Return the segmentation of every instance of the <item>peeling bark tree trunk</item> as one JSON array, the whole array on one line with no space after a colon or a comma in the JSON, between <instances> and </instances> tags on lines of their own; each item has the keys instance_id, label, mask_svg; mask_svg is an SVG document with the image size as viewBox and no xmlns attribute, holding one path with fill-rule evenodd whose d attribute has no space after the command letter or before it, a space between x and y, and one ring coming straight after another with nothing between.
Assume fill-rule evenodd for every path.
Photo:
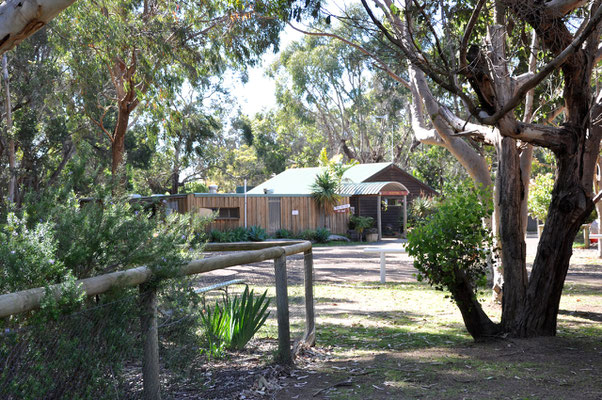
<instances>
[{"instance_id":1,"label":"peeling bark tree trunk","mask_svg":"<svg viewBox=\"0 0 602 400\"><path fill-rule=\"evenodd\" d=\"M113 134L111 151L112 155L112 167L111 169L114 180L118 175L124 161L125 147L125 135L127 131L129 121L130 113L127 106L120 105L117 119L117 123Z\"/></svg>"},{"instance_id":2,"label":"peeling bark tree trunk","mask_svg":"<svg viewBox=\"0 0 602 400\"><path fill-rule=\"evenodd\" d=\"M76 0L6 0L0 4L0 55L13 48L25 39L40 29L45 25L59 13L72 4Z\"/></svg>"},{"instance_id":3,"label":"peeling bark tree trunk","mask_svg":"<svg viewBox=\"0 0 602 400\"><path fill-rule=\"evenodd\" d=\"M8 199L9 203L16 202L17 190L17 179L16 146L14 138L12 135L13 122L12 124L12 110L10 86L7 61L7 57L5 53L2 58L2 71L4 83L5 99L6 126L8 141L7 149L9 164L9 176Z\"/></svg>"}]
</instances>

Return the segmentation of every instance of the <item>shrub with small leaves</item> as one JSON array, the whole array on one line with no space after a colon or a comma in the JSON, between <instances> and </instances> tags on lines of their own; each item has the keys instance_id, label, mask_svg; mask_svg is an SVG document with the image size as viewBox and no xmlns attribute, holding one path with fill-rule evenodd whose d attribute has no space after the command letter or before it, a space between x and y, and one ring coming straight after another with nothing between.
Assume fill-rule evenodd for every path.
<instances>
[{"instance_id":1,"label":"shrub with small leaves","mask_svg":"<svg viewBox=\"0 0 602 400\"><path fill-rule=\"evenodd\" d=\"M433 213L408 233L408 242L407 246L408 254L414 258L414 267L418 270L417 279L421 281L426 281L437 289L450 291L453 298L456 287L458 274L466 275L476 295L477 286L485 284L485 275L488 264L488 259L492 254L492 247L493 239L491 230L484 225L483 220L491 217L492 209L492 202L490 193L485 190L475 190L467 183L438 203Z\"/></svg>"}]
</instances>

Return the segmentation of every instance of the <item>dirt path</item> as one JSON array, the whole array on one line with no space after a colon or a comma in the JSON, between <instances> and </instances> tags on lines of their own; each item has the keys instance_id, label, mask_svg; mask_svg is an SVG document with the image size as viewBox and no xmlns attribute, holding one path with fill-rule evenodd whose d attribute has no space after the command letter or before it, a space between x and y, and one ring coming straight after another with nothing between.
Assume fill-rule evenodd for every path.
<instances>
[{"instance_id":1,"label":"dirt path","mask_svg":"<svg viewBox=\"0 0 602 400\"><path fill-rule=\"evenodd\" d=\"M339 283L378 282L380 278L380 263L378 255L363 253L364 246L334 246L332 247L317 247L313 249L314 259L315 279L317 283ZM567 277L567 283L577 283L590 286L602 287L602 260L597 258L597 249L575 249ZM223 280L239 278L253 284L269 283L273 282L273 271L271 262L262 262L245 266L239 266L203 275L202 279L208 283L212 283ZM415 282L415 270L412 264L412 259L406 254L397 254L393 253L386 256L387 264L387 282ZM288 273L290 284L301 284L303 280L303 264L301 255L296 255L286 259L289 264ZM537 246L537 238L527 238L527 261L530 265L533 261ZM386 239L376 245L395 248L399 246L399 240ZM209 258L219 253L208 254Z\"/></svg>"}]
</instances>

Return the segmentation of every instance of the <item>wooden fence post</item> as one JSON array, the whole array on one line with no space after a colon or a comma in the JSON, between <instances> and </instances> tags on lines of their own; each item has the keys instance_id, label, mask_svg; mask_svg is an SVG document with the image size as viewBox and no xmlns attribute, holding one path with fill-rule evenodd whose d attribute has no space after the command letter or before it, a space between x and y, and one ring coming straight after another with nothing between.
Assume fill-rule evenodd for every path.
<instances>
[{"instance_id":1,"label":"wooden fence post","mask_svg":"<svg viewBox=\"0 0 602 400\"><path fill-rule=\"evenodd\" d=\"M276 358L276 362L287 365L292 364L292 360L290 340L289 311L288 304L287 279L286 262L286 255L283 254L274 260L276 292L277 318L278 326L278 352Z\"/></svg>"},{"instance_id":2,"label":"wooden fence post","mask_svg":"<svg viewBox=\"0 0 602 400\"><path fill-rule=\"evenodd\" d=\"M584 224L583 226L582 224L584 239L584 247L587 249L591 248L590 247L590 225L588 224Z\"/></svg>"},{"instance_id":3,"label":"wooden fence post","mask_svg":"<svg viewBox=\"0 0 602 400\"><path fill-rule=\"evenodd\" d=\"M312 248L304 252L305 298L306 318L304 340L307 345L314 346L316 341L315 322L314 298L313 289L314 274L313 265L313 257Z\"/></svg>"},{"instance_id":4,"label":"wooden fence post","mask_svg":"<svg viewBox=\"0 0 602 400\"><path fill-rule=\"evenodd\" d=\"M157 299L156 288L150 284L144 284L139 286L140 294L140 311L141 329L144 355L143 356L142 370L143 380L143 399L148 400L160 400L159 355L157 313Z\"/></svg>"}]
</instances>

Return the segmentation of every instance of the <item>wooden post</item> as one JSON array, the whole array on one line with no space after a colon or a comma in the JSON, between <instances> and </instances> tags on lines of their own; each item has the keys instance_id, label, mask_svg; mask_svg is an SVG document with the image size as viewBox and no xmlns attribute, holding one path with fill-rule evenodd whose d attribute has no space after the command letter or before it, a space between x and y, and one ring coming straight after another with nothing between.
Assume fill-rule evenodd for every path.
<instances>
[{"instance_id":1,"label":"wooden post","mask_svg":"<svg viewBox=\"0 0 602 400\"><path fill-rule=\"evenodd\" d=\"M305 295L306 321L304 340L307 345L314 346L316 341L315 322L315 311L314 304L313 283L314 279L313 260L313 254L311 249L304 252Z\"/></svg>"},{"instance_id":2,"label":"wooden post","mask_svg":"<svg viewBox=\"0 0 602 400\"><path fill-rule=\"evenodd\" d=\"M157 314L157 303L156 288L148 284L139 285L140 295L140 311L141 329L144 355L143 356L142 370L143 380L143 398L146 400L160 400L159 357Z\"/></svg>"},{"instance_id":3,"label":"wooden post","mask_svg":"<svg viewBox=\"0 0 602 400\"><path fill-rule=\"evenodd\" d=\"M591 248L590 247L590 237L589 239L590 232L590 228L589 224L584 224L583 226L582 224L583 229L584 241L584 247L587 249Z\"/></svg>"},{"instance_id":4,"label":"wooden post","mask_svg":"<svg viewBox=\"0 0 602 400\"><path fill-rule=\"evenodd\" d=\"M405 195L403 201L403 237L406 238L407 238L407 195Z\"/></svg>"},{"instance_id":5,"label":"wooden post","mask_svg":"<svg viewBox=\"0 0 602 400\"><path fill-rule=\"evenodd\" d=\"M276 294L277 315L278 327L278 350L276 358L276 363L288 365L292 363L292 359L290 341L289 310L288 305L287 280L286 261L285 254L274 259Z\"/></svg>"},{"instance_id":6,"label":"wooden post","mask_svg":"<svg viewBox=\"0 0 602 400\"><path fill-rule=\"evenodd\" d=\"M377 222L378 236L378 240L382 240L382 217L381 204L382 198L380 194L377 197Z\"/></svg>"}]
</instances>

